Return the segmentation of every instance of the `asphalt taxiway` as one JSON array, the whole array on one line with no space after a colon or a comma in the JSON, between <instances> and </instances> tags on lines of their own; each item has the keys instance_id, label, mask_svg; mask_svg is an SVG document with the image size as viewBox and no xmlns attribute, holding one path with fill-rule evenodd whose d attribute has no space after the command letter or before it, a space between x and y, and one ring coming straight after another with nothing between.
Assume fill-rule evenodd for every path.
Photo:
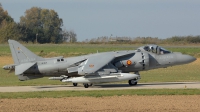
<instances>
[{"instance_id":1,"label":"asphalt taxiway","mask_svg":"<svg viewBox=\"0 0 200 112\"><path fill-rule=\"evenodd\" d=\"M138 85L134 86L130 86L127 84L107 84L109 83L103 84L96 84L87 88L83 88L85 87L81 84L80 84L76 87L75 87L72 85L55 85L37 86L16 86L0 87L0 92L22 92L39 91L53 91L70 90L115 90L132 89L184 89L188 88L193 89L200 89L200 82L161 82L157 83L139 83Z\"/></svg>"}]
</instances>

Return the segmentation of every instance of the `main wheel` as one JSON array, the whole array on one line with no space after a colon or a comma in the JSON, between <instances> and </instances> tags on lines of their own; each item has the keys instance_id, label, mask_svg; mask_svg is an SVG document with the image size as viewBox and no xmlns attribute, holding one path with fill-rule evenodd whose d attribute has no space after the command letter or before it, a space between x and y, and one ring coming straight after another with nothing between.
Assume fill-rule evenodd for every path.
<instances>
[{"instance_id":1,"label":"main wheel","mask_svg":"<svg viewBox=\"0 0 200 112\"><path fill-rule=\"evenodd\" d=\"M137 85L137 81L134 79L130 80L128 82L130 86Z\"/></svg>"},{"instance_id":2,"label":"main wheel","mask_svg":"<svg viewBox=\"0 0 200 112\"><path fill-rule=\"evenodd\" d=\"M84 87L87 88L90 86L86 83L85 85L84 83Z\"/></svg>"},{"instance_id":3,"label":"main wheel","mask_svg":"<svg viewBox=\"0 0 200 112\"><path fill-rule=\"evenodd\" d=\"M73 86L77 86L79 84L77 83L73 83Z\"/></svg>"}]
</instances>

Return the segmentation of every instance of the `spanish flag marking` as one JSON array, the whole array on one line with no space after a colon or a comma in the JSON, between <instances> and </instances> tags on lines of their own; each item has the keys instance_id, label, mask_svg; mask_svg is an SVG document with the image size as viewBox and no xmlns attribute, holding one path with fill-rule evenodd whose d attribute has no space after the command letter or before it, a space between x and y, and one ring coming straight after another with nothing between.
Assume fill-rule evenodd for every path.
<instances>
[{"instance_id":1,"label":"spanish flag marking","mask_svg":"<svg viewBox=\"0 0 200 112\"><path fill-rule=\"evenodd\" d=\"M127 65L131 65L132 63L132 61L131 60L127 60Z\"/></svg>"},{"instance_id":2,"label":"spanish flag marking","mask_svg":"<svg viewBox=\"0 0 200 112\"><path fill-rule=\"evenodd\" d=\"M91 68L95 66L92 64L88 66L91 67Z\"/></svg>"}]
</instances>

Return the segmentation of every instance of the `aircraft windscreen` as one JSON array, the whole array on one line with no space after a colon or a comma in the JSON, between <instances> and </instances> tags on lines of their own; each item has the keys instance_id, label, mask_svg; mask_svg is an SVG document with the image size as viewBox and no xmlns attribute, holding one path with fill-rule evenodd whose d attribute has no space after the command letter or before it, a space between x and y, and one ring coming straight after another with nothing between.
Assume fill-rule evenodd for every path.
<instances>
[{"instance_id":1,"label":"aircraft windscreen","mask_svg":"<svg viewBox=\"0 0 200 112\"><path fill-rule=\"evenodd\" d=\"M160 54L164 54L171 53L171 52L161 47L160 48Z\"/></svg>"},{"instance_id":2,"label":"aircraft windscreen","mask_svg":"<svg viewBox=\"0 0 200 112\"><path fill-rule=\"evenodd\" d=\"M149 52L156 53L157 46L155 45L147 45L149 46L145 46L144 49L144 50Z\"/></svg>"},{"instance_id":3,"label":"aircraft windscreen","mask_svg":"<svg viewBox=\"0 0 200 112\"><path fill-rule=\"evenodd\" d=\"M146 51L158 54L164 54L171 53L171 52L159 46L155 45L148 45L143 48L145 51Z\"/></svg>"},{"instance_id":4,"label":"aircraft windscreen","mask_svg":"<svg viewBox=\"0 0 200 112\"><path fill-rule=\"evenodd\" d=\"M145 46L144 49L145 51L149 51L150 50L149 46Z\"/></svg>"}]
</instances>

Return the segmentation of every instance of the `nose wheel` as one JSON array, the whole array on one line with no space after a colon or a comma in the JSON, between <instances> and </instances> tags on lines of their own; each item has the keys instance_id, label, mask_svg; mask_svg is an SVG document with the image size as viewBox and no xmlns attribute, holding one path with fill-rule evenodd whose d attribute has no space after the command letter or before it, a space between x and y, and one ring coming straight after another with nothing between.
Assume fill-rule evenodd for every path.
<instances>
[{"instance_id":1,"label":"nose wheel","mask_svg":"<svg viewBox=\"0 0 200 112\"><path fill-rule=\"evenodd\" d=\"M137 84L138 82L141 78L139 72L135 72L136 75L137 73L138 77L137 78L129 80L128 82L130 86L138 85Z\"/></svg>"}]
</instances>

